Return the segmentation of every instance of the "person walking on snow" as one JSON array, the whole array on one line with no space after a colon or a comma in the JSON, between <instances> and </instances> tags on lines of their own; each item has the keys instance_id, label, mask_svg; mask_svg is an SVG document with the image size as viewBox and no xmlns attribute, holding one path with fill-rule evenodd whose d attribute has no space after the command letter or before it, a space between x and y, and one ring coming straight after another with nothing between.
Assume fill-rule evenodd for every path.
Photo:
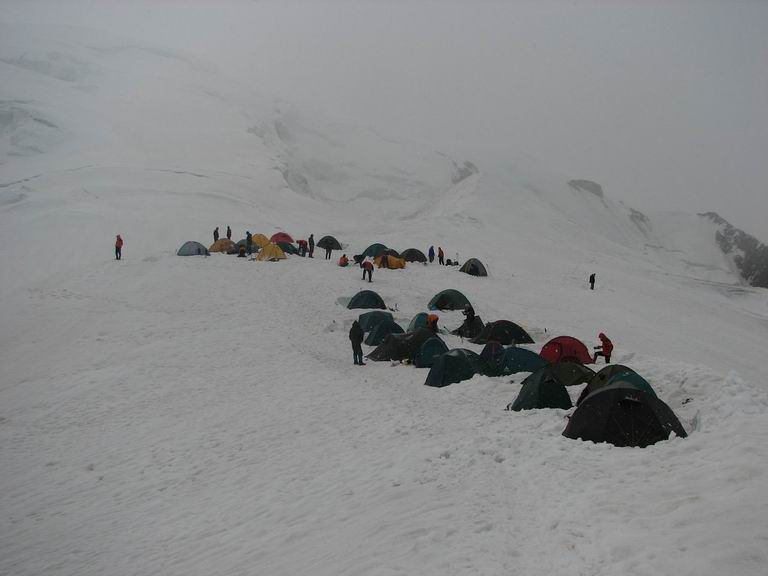
<instances>
[{"instance_id":1,"label":"person walking on snow","mask_svg":"<svg viewBox=\"0 0 768 576\"><path fill-rule=\"evenodd\" d=\"M116 236L115 249L115 254L116 260L121 260L121 252L123 244L123 240L119 234Z\"/></svg>"},{"instance_id":2,"label":"person walking on snow","mask_svg":"<svg viewBox=\"0 0 768 576\"><path fill-rule=\"evenodd\" d=\"M232 232L232 231L229 225L227 227L226 236L228 237L226 238L231 240Z\"/></svg>"},{"instance_id":3,"label":"person walking on snow","mask_svg":"<svg viewBox=\"0 0 768 576\"><path fill-rule=\"evenodd\" d=\"M313 234L310 234L308 241L309 251L309 258L313 258L313 256L315 245Z\"/></svg>"},{"instance_id":4,"label":"person walking on snow","mask_svg":"<svg viewBox=\"0 0 768 576\"><path fill-rule=\"evenodd\" d=\"M218 226L214 229L213 234L214 242L218 241L219 237L219 230Z\"/></svg>"},{"instance_id":5,"label":"person walking on snow","mask_svg":"<svg viewBox=\"0 0 768 576\"><path fill-rule=\"evenodd\" d=\"M596 277L595 273L592 273L589 277L590 290L594 290L595 281Z\"/></svg>"},{"instance_id":6,"label":"person walking on snow","mask_svg":"<svg viewBox=\"0 0 768 576\"><path fill-rule=\"evenodd\" d=\"M372 281L373 264L369 260L365 260L361 262L360 266L363 270L363 279L364 281L367 273L369 282L373 282Z\"/></svg>"},{"instance_id":7,"label":"person walking on snow","mask_svg":"<svg viewBox=\"0 0 768 576\"><path fill-rule=\"evenodd\" d=\"M606 361L606 365L610 363L611 354L613 349L613 345L611 341L605 334L601 332L598 336L602 345L594 347L595 353L594 352L593 362L596 363L599 356L604 357Z\"/></svg>"},{"instance_id":8,"label":"person walking on snow","mask_svg":"<svg viewBox=\"0 0 768 576\"><path fill-rule=\"evenodd\" d=\"M433 263L435 257L435 253L434 246L430 246L428 253L428 258L430 263Z\"/></svg>"},{"instance_id":9,"label":"person walking on snow","mask_svg":"<svg viewBox=\"0 0 768 576\"><path fill-rule=\"evenodd\" d=\"M364 337L364 333L358 321L355 319L349 332L349 338L352 344L354 363L356 365L366 365L363 361L363 354L361 346Z\"/></svg>"},{"instance_id":10,"label":"person walking on snow","mask_svg":"<svg viewBox=\"0 0 768 576\"><path fill-rule=\"evenodd\" d=\"M445 264L444 259L444 253L442 247L438 247L438 261L440 265L444 265Z\"/></svg>"}]
</instances>

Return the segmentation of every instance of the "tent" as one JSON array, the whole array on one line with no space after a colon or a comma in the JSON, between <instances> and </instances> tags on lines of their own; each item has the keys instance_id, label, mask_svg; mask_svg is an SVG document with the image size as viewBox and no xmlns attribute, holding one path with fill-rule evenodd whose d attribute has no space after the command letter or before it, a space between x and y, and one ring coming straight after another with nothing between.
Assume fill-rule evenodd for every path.
<instances>
[{"instance_id":1,"label":"tent","mask_svg":"<svg viewBox=\"0 0 768 576\"><path fill-rule=\"evenodd\" d=\"M457 348L449 351L436 358L425 381L425 385L435 387L442 387L465 380L472 378L476 374L487 372L487 367L478 354L469 350L461 348Z\"/></svg>"},{"instance_id":2,"label":"tent","mask_svg":"<svg viewBox=\"0 0 768 576\"><path fill-rule=\"evenodd\" d=\"M585 364L590 364L594 362L585 344L575 338L568 336L560 336L552 339L544 345L540 352L541 356L552 363L570 361Z\"/></svg>"},{"instance_id":3,"label":"tent","mask_svg":"<svg viewBox=\"0 0 768 576\"><path fill-rule=\"evenodd\" d=\"M183 256L204 255L209 256L210 254L207 248L203 245L197 242L193 241L187 241L181 246L177 252L177 256Z\"/></svg>"},{"instance_id":4,"label":"tent","mask_svg":"<svg viewBox=\"0 0 768 576\"><path fill-rule=\"evenodd\" d=\"M412 319L409 324L407 331L412 333L420 328L425 328L427 325L427 318L428 314L424 312L416 314Z\"/></svg>"},{"instance_id":5,"label":"tent","mask_svg":"<svg viewBox=\"0 0 768 576\"><path fill-rule=\"evenodd\" d=\"M384 320L377 324L369 333L364 342L366 344L372 346L377 346L382 343L386 336L393 334L401 334L405 332L398 324L391 320Z\"/></svg>"},{"instance_id":6,"label":"tent","mask_svg":"<svg viewBox=\"0 0 768 576\"><path fill-rule=\"evenodd\" d=\"M414 358L419 351L423 343L429 339L435 337L435 333L429 329L423 328L412 332L407 332L403 334L392 334L386 337L380 345L367 356L370 360L377 361L401 360Z\"/></svg>"},{"instance_id":7,"label":"tent","mask_svg":"<svg viewBox=\"0 0 768 576\"><path fill-rule=\"evenodd\" d=\"M260 248L262 248L270 243L270 240L264 234L258 233L252 236L252 243Z\"/></svg>"},{"instance_id":8,"label":"tent","mask_svg":"<svg viewBox=\"0 0 768 576\"><path fill-rule=\"evenodd\" d=\"M627 372L614 375L611 379L608 380L608 386L616 385L632 387L645 392L654 396L657 396L651 385L640 375L633 371L634 372Z\"/></svg>"},{"instance_id":9,"label":"tent","mask_svg":"<svg viewBox=\"0 0 768 576\"><path fill-rule=\"evenodd\" d=\"M451 332L452 334L460 336L464 338L473 338L479 335L484 330L485 326L482 320L479 316L475 316L471 324L468 324L467 319L456 329Z\"/></svg>"},{"instance_id":10,"label":"tent","mask_svg":"<svg viewBox=\"0 0 768 576\"><path fill-rule=\"evenodd\" d=\"M297 247L292 244L287 242L280 241L276 243L280 249L284 252L288 254L298 255L299 251Z\"/></svg>"},{"instance_id":11,"label":"tent","mask_svg":"<svg viewBox=\"0 0 768 576\"><path fill-rule=\"evenodd\" d=\"M484 344L490 341L495 341L505 345L520 343L533 343L533 340L527 332L515 323L507 320L499 320L485 325L484 329L471 341L476 344Z\"/></svg>"},{"instance_id":12,"label":"tent","mask_svg":"<svg viewBox=\"0 0 768 576\"><path fill-rule=\"evenodd\" d=\"M209 252L216 252L227 253L235 244L232 240L225 238L221 238L214 242L209 248Z\"/></svg>"},{"instance_id":13,"label":"tent","mask_svg":"<svg viewBox=\"0 0 768 576\"><path fill-rule=\"evenodd\" d=\"M390 248L386 248L378 255L382 255L385 254L388 256L394 256L395 258L399 258L401 257L399 253L395 250Z\"/></svg>"},{"instance_id":14,"label":"tent","mask_svg":"<svg viewBox=\"0 0 768 576\"><path fill-rule=\"evenodd\" d=\"M270 237L270 242L276 243L281 242L286 242L292 244L294 241L290 235L285 232L277 232Z\"/></svg>"},{"instance_id":15,"label":"tent","mask_svg":"<svg viewBox=\"0 0 768 576\"><path fill-rule=\"evenodd\" d=\"M465 306L469 303L468 299L459 291L451 289L447 289L440 292L431 299L428 305L428 310L463 310Z\"/></svg>"},{"instance_id":16,"label":"tent","mask_svg":"<svg viewBox=\"0 0 768 576\"><path fill-rule=\"evenodd\" d=\"M256 260L261 261L275 261L279 260L286 259L286 255L281 249L281 248L272 242L261 249L256 257Z\"/></svg>"},{"instance_id":17,"label":"tent","mask_svg":"<svg viewBox=\"0 0 768 576\"><path fill-rule=\"evenodd\" d=\"M372 308L381 309L387 309L381 297L375 292L368 290L362 290L356 294L352 298L347 306L348 309Z\"/></svg>"},{"instance_id":18,"label":"tent","mask_svg":"<svg viewBox=\"0 0 768 576\"><path fill-rule=\"evenodd\" d=\"M386 320L393 321L393 317L391 313L379 310L376 310L364 313L359 315L358 320L361 327L364 332L368 332L372 330L380 323Z\"/></svg>"},{"instance_id":19,"label":"tent","mask_svg":"<svg viewBox=\"0 0 768 576\"><path fill-rule=\"evenodd\" d=\"M566 386L573 386L589 382L595 374L593 370L579 363L573 362L558 362L547 366L546 369L552 373Z\"/></svg>"},{"instance_id":20,"label":"tent","mask_svg":"<svg viewBox=\"0 0 768 576\"><path fill-rule=\"evenodd\" d=\"M522 387L515 401L507 406L508 410L516 411L546 408L557 408L567 410L572 408L572 402L564 384L552 374L543 373L542 377L526 378L523 382ZM546 367L538 372L547 371Z\"/></svg>"},{"instance_id":21,"label":"tent","mask_svg":"<svg viewBox=\"0 0 768 576\"><path fill-rule=\"evenodd\" d=\"M406 267L406 260L391 255L387 255L386 262L387 263L386 268L391 269L401 269ZM374 261L378 268L382 268L383 257L384 253L375 258Z\"/></svg>"},{"instance_id":22,"label":"tent","mask_svg":"<svg viewBox=\"0 0 768 576\"><path fill-rule=\"evenodd\" d=\"M413 360L414 364L417 368L423 368L432 367L436 358L445 353L448 352L448 347L439 337L435 335L424 342L415 356Z\"/></svg>"},{"instance_id":23,"label":"tent","mask_svg":"<svg viewBox=\"0 0 768 576\"><path fill-rule=\"evenodd\" d=\"M494 372L498 371L498 369L504 356L505 350L501 344L495 341L489 341L483 348L480 354L480 356L483 360L494 368Z\"/></svg>"},{"instance_id":24,"label":"tent","mask_svg":"<svg viewBox=\"0 0 768 576\"><path fill-rule=\"evenodd\" d=\"M241 239L235 244L238 248L242 246L243 247L247 249L247 239ZM257 253L260 249L260 247L253 242L253 239L252 242L252 253Z\"/></svg>"},{"instance_id":25,"label":"tent","mask_svg":"<svg viewBox=\"0 0 768 576\"><path fill-rule=\"evenodd\" d=\"M511 347L504 350L504 356L500 364L501 373L506 374L511 374L521 372L534 372L540 368L550 364L538 354L524 348Z\"/></svg>"},{"instance_id":26,"label":"tent","mask_svg":"<svg viewBox=\"0 0 768 576\"><path fill-rule=\"evenodd\" d=\"M400 253L400 257L407 262L420 262L422 263L427 262L427 258L420 250L413 248L409 248Z\"/></svg>"},{"instance_id":27,"label":"tent","mask_svg":"<svg viewBox=\"0 0 768 576\"><path fill-rule=\"evenodd\" d=\"M342 246L335 237L328 235L323 237L317 242L316 246L320 248L325 249L329 248L332 250L341 250Z\"/></svg>"},{"instance_id":28,"label":"tent","mask_svg":"<svg viewBox=\"0 0 768 576\"><path fill-rule=\"evenodd\" d=\"M461 266L460 271L474 276L488 276L487 271L484 265L477 258L472 258L468 260Z\"/></svg>"},{"instance_id":29,"label":"tent","mask_svg":"<svg viewBox=\"0 0 768 576\"><path fill-rule=\"evenodd\" d=\"M385 245L378 243L374 243L367 248L361 255L361 259L368 257L374 258L380 255L383 251L387 249Z\"/></svg>"},{"instance_id":30,"label":"tent","mask_svg":"<svg viewBox=\"0 0 768 576\"><path fill-rule=\"evenodd\" d=\"M670 433L674 432L677 436L686 437L686 432L672 410L661 400L650 393L618 383L606 386L597 390L584 399L571 416L562 436L596 442L607 442L616 446L629 446L644 447L669 438Z\"/></svg>"},{"instance_id":31,"label":"tent","mask_svg":"<svg viewBox=\"0 0 768 576\"><path fill-rule=\"evenodd\" d=\"M590 394L595 391L608 385L608 381L613 377L619 374L630 373L635 372L630 368L620 364L615 364L611 365L607 365L593 376L582 391L576 403L577 406Z\"/></svg>"}]
</instances>

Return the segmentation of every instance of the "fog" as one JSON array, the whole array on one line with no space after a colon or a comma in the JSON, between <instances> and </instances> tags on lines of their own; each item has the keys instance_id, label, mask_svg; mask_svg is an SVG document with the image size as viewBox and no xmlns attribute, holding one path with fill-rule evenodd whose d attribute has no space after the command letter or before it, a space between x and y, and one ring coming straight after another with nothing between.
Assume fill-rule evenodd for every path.
<instances>
[{"instance_id":1,"label":"fog","mask_svg":"<svg viewBox=\"0 0 768 576\"><path fill-rule=\"evenodd\" d=\"M0 19L7 22L24 21L55 22L103 29L203 58L264 95L376 127L394 138L420 141L434 148L462 155L482 167L527 163L570 177L600 181L607 194L643 210L715 211L764 241L768 240L764 214L768 214L768 73L768 2L575 1L571 2L342 2L150 1L142 2L0 2Z\"/></svg>"}]
</instances>

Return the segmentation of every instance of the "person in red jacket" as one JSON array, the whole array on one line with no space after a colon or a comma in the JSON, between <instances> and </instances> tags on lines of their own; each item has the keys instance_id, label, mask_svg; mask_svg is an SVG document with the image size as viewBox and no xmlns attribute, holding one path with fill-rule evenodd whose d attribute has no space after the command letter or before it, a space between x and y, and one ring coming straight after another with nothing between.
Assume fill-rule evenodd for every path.
<instances>
[{"instance_id":1,"label":"person in red jacket","mask_svg":"<svg viewBox=\"0 0 768 576\"><path fill-rule=\"evenodd\" d=\"M373 263L368 260L365 260L361 262L360 266L363 270L363 279L364 281L367 273L368 276L368 282L372 282Z\"/></svg>"},{"instance_id":2,"label":"person in red jacket","mask_svg":"<svg viewBox=\"0 0 768 576\"><path fill-rule=\"evenodd\" d=\"M440 265L444 265L445 264L444 259L444 253L442 247L438 247L438 261Z\"/></svg>"},{"instance_id":3,"label":"person in red jacket","mask_svg":"<svg viewBox=\"0 0 768 576\"><path fill-rule=\"evenodd\" d=\"M593 362L596 363L599 356L605 357L606 364L610 363L611 354L613 349L613 345L611 341L605 334L601 332L598 336L602 345L594 347L596 351L593 358Z\"/></svg>"},{"instance_id":4,"label":"person in red jacket","mask_svg":"<svg viewBox=\"0 0 768 576\"><path fill-rule=\"evenodd\" d=\"M116 236L115 249L115 254L116 260L121 260L121 252L123 244L123 240L119 234Z\"/></svg>"},{"instance_id":5,"label":"person in red jacket","mask_svg":"<svg viewBox=\"0 0 768 576\"><path fill-rule=\"evenodd\" d=\"M349 261L345 253L340 258L338 264L340 267L344 267L348 266Z\"/></svg>"}]
</instances>

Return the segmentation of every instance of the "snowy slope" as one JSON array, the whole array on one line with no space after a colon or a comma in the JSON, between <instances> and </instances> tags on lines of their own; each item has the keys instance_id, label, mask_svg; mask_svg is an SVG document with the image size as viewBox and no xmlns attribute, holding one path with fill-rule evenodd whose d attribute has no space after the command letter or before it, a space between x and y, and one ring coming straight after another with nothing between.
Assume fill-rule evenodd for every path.
<instances>
[{"instance_id":1,"label":"snowy slope","mask_svg":"<svg viewBox=\"0 0 768 576\"><path fill-rule=\"evenodd\" d=\"M652 215L639 223L631 208L567 184L574 176L460 158L345 119L337 120L272 99L195 54L93 30L4 22L0 24L0 318L0 574L615 574L761 574L768 562L764 479L768 462L764 350L768 328L767 291L742 286L709 235L714 229L694 215ZM179 258L173 253L186 239L208 243L213 226L230 224L237 240L246 232L337 235L352 255L378 240L398 249L443 245L448 257L480 257L491 276L477 279L437 265L374 272L374 285L404 327L438 290L453 287L465 292L484 321L507 318L522 324L539 344L558 334L572 334L591 345L602 330L617 343L615 358L646 376L691 434L641 450L589 444L562 438L567 411L504 412L523 378L476 378L440 390L422 386L427 371L384 363L352 367L347 331L356 314L336 302L364 287L358 269L340 269L332 262L294 258L277 264L248 262L231 257ZM117 232L126 239L123 262L112 260L112 240ZM442 313L440 324L453 329L462 319L458 313ZM595 293L585 285L589 272L598 273ZM451 346L480 347L446 336Z\"/></svg>"}]
</instances>

